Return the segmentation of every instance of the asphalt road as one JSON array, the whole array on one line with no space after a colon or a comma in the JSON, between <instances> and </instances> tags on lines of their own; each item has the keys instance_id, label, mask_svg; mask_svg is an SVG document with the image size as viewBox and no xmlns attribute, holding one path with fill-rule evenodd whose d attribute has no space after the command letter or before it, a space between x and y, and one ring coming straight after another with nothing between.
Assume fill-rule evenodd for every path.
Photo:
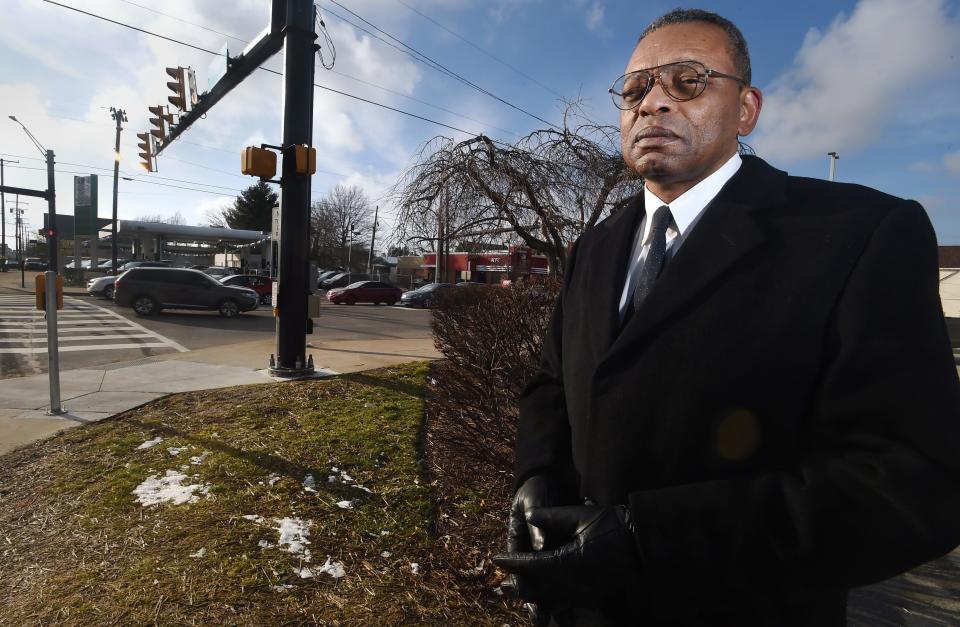
<instances>
[{"instance_id":1,"label":"asphalt road","mask_svg":"<svg viewBox=\"0 0 960 627\"><path fill-rule=\"evenodd\" d=\"M217 312L165 311L150 317L137 317L131 309L116 306L113 301L85 296L67 296L64 310L59 313L60 356L61 370L65 370L129 361L175 351L186 351L274 338L276 321L269 307L262 307L232 319L223 319ZM315 319L314 333L307 336L307 342L315 341L430 337L430 312L382 305L335 305L323 300L320 317ZM44 314L34 309L32 295L0 286L0 378L23 376L47 372L46 325Z\"/></svg>"}]
</instances>

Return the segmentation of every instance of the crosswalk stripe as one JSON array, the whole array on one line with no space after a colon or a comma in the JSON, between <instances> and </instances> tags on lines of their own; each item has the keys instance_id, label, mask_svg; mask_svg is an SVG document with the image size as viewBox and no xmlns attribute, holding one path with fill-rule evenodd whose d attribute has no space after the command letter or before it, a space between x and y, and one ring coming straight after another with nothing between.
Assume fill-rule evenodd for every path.
<instances>
[{"instance_id":1,"label":"crosswalk stripe","mask_svg":"<svg viewBox=\"0 0 960 627\"><path fill-rule=\"evenodd\" d=\"M116 350L129 349L152 348L169 348L168 344L164 342L156 342L152 343L136 343L114 344L63 346L59 346L59 352L74 352L90 350ZM16 348L12 349L0 348L0 354L34 354L47 353L47 348Z\"/></svg>"},{"instance_id":2,"label":"crosswalk stripe","mask_svg":"<svg viewBox=\"0 0 960 627\"><path fill-rule=\"evenodd\" d=\"M65 308L58 311L57 318L60 352L154 348L172 348L183 353L189 350L176 342L144 327L111 310L68 296L65 300ZM0 299L0 354L14 354L29 355L47 353L47 340L45 330L47 323L44 312L35 309L35 301L32 296L2 295ZM131 340L125 343L82 344L91 341L102 342L108 340ZM136 341L151 338L158 341L150 342Z\"/></svg>"},{"instance_id":3,"label":"crosswalk stripe","mask_svg":"<svg viewBox=\"0 0 960 627\"><path fill-rule=\"evenodd\" d=\"M112 334L100 335L78 336L70 336L62 338L58 338L60 342L91 341L94 340L120 339L153 337L149 334ZM0 339L0 344L27 343L39 343L46 344L48 339L44 338L5 339Z\"/></svg>"}]
</instances>

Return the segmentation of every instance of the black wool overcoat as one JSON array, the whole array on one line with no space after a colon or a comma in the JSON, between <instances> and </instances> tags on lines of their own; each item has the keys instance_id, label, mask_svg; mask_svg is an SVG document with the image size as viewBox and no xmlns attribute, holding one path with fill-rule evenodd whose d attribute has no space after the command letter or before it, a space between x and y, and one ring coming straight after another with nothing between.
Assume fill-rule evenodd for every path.
<instances>
[{"instance_id":1,"label":"black wool overcoat","mask_svg":"<svg viewBox=\"0 0 960 627\"><path fill-rule=\"evenodd\" d=\"M960 542L960 388L939 298L936 235L920 205L859 186L790 176L749 155L699 219L639 310L621 329L616 310L635 233L644 211L642 198L585 233L574 248L537 374L522 395L516 450L516 482L538 472L553 474L575 492L602 505L629 504L642 563L641 582L628 597L612 599L592 614L595 622L612 624L755 625L844 625L847 589L885 579L943 554Z\"/></svg>"}]
</instances>

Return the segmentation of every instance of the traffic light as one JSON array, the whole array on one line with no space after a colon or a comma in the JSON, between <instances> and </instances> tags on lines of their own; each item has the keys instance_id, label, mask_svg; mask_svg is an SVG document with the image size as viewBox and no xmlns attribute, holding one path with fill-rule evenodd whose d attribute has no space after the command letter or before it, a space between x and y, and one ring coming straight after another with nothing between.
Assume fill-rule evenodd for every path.
<instances>
[{"instance_id":1,"label":"traffic light","mask_svg":"<svg viewBox=\"0 0 960 627\"><path fill-rule=\"evenodd\" d=\"M136 133L139 140L138 145L140 149L139 155L142 159L141 166L148 172L156 172L155 161L155 156L153 146L153 136L149 133Z\"/></svg>"},{"instance_id":2,"label":"traffic light","mask_svg":"<svg viewBox=\"0 0 960 627\"><path fill-rule=\"evenodd\" d=\"M241 168L242 174L247 175L256 176L262 179L272 179L276 173L277 161L277 155L270 150L256 147L246 147L242 153Z\"/></svg>"},{"instance_id":3,"label":"traffic light","mask_svg":"<svg viewBox=\"0 0 960 627\"><path fill-rule=\"evenodd\" d=\"M149 131L153 136L157 138L157 142L163 142L166 138L166 120L167 114L162 105L148 107L148 111L157 117L149 118L149 122L154 128Z\"/></svg>"},{"instance_id":4,"label":"traffic light","mask_svg":"<svg viewBox=\"0 0 960 627\"><path fill-rule=\"evenodd\" d=\"M185 68L180 67L174 68L167 67L166 74L175 80L166 83L167 87L176 94L168 97L168 102L182 111L187 111L187 99L185 73Z\"/></svg>"},{"instance_id":5,"label":"traffic light","mask_svg":"<svg viewBox=\"0 0 960 627\"><path fill-rule=\"evenodd\" d=\"M56 236L56 231L54 228L50 227L46 227L43 231L44 236L49 240L49 239L57 237Z\"/></svg>"},{"instance_id":6,"label":"traffic light","mask_svg":"<svg viewBox=\"0 0 960 627\"><path fill-rule=\"evenodd\" d=\"M305 145L297 145L295 148L296 173L312 175L316 173L316 149Z\"/></svg>"},{"instance_id":7,"label":"traffic light","mask_svg":"<svg viewBox=\"0 0 960 627\"><path fill-rule=\"evenodd\" d=\"M188 67L185 71L187 87L187 98L191 109L198 104L199 96L196 81L196 74L194 70Z\"/></svg>"}]
</instances>

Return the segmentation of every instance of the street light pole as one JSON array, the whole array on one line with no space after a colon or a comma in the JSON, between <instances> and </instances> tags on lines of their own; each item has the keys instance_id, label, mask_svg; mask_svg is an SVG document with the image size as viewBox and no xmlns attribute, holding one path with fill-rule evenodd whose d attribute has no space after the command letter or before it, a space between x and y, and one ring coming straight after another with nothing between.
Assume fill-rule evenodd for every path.
<instances>
[{"instance_id":1,"label":"street light pole","mask_svg":"<svg viewBox=\"0 0 960 627\"><path fill-rule=\"evenodd\" d=\"M58 241L56 219L54 161L54 151L45 149L27 127L13 115L9 115L8 118L20 125L32 142L46 158L48 185L46 196L48 202L49 226L53 231L54 235L48 239L49 269L59 273L58 252Z\"/></svg>"},{"instance_id":2,"label":"street light pole","mask_svg":"<svg viewBox=\"0 0 960 627\"><path fill-rule=\"evenodd\" d=\"M835 181L836 166L836 162L839 158L838 152L827 152L828 156L830 159L828 181Z\"/></svg>"},{"instance_id":3,"label":"street light pole","mask_svg":"<svg viewBox=\"0 0 960 627\"><path fill-rule=\"evenodd\" d=\"M2 252L3 262L0 266L0 271L7 272L7 258L9 249L6 243L5 224L5 193L0 191L0 254ZM19 161L0 158L0 190L4 185L4 163L15 163L19 164Z\"/></svg>"},{"instance_id":4,"label":"street light pole","mask_svg":"<svg viewBox=\"0 0 960 627\"><path fill-rule=\"evenodd\" d=\"M112 117L116 123L115 156L113 188L113 205L111 229L111 272L116 275L118 263L118 243L117 239L118 203L118 182L120 155L120 134L122 130L121 122L126 122L127 118L124 110L111 107L110 109ZM98 236L95 236L96 242L95 246L98 246Z\"/></svg>"}]
</instances>

